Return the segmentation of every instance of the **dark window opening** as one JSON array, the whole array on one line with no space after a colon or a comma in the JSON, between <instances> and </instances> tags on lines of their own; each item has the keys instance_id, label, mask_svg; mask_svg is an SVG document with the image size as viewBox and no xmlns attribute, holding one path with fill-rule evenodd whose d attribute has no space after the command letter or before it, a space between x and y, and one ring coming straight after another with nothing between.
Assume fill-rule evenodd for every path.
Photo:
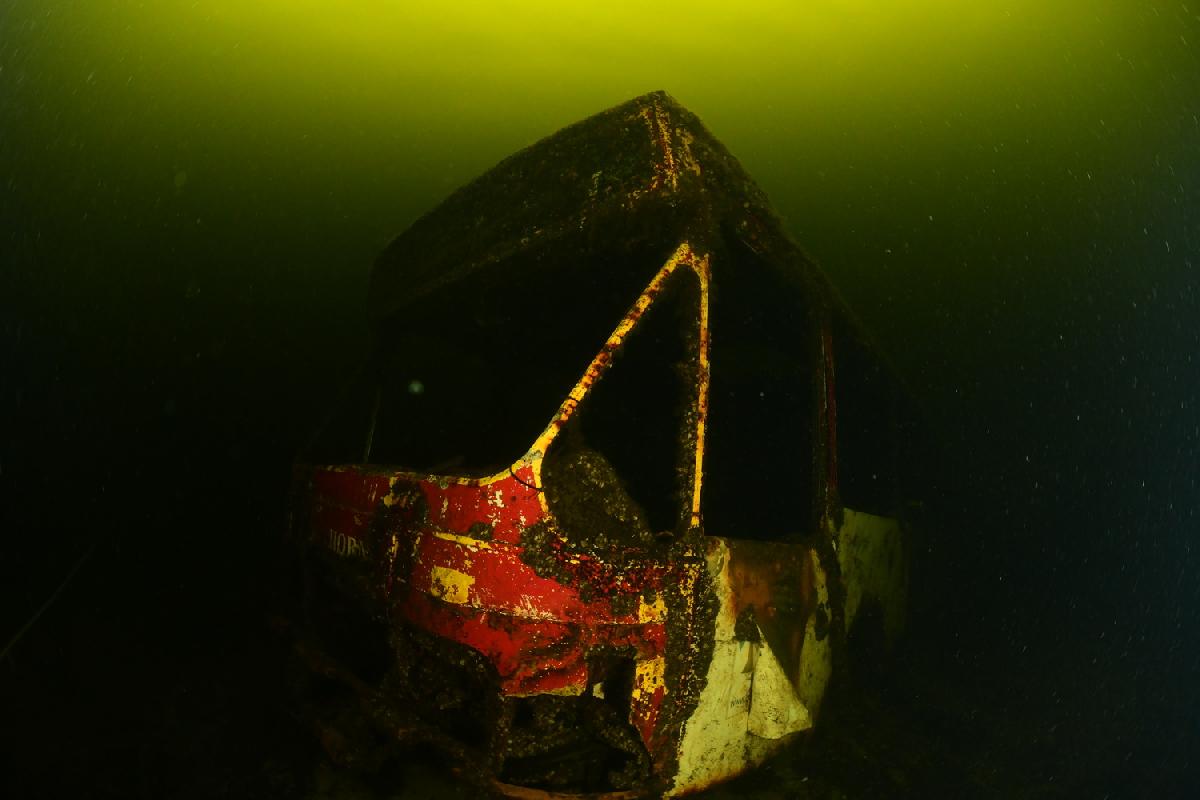
<instances>
[{"instance_id":1,"label":"dark window opening","mask_svg":"<svg viewBox=\"0 0 1200 800\"><path fill-rule=\"evenodd\" d=\"M705 531L712 535L763 540L810 534L814 523L815 469L815 325L802 291L773 267L736 243L714 258L710 321L711 331L711 380L702 501Z\"/></svg>"},{"instance_id":2,"label":"dark window opening","mask_svg":"<svg viewBox=\"0 0 1200 800\"><path fill-rule=\"evenodd\" d=\"M576 541L651 544L657 533L678 531L687 523L694 455L694 416L688 413L696 397L698 282L691 270L681 270L673 276L627 338L608 369L550 448L543 470L551 510Z\"/></svg>"},{"instance_id":3,"label":"dark window opening","mask_svg":"<svg viewBox=\"0 0 1200 800\"><path fill-rule=\"evenodd\" d=\"M881 362L843 318L834 319L833 333L834 341L835 395L837 406L837 452L839 492L842 502L847 508L885 515L893 514L899 507L897 408L898 397L894 381Z\"/></svg>"},{"instance_id":4,"label":"dark window opening","mask_svg":"<svg viewBox=\"0 0 1200 800\"><path fill-rule=\"evenodd\" d=\"M572 252L572 260L544 259L539 252L523 253L450 284L389 318L377 331L377 346L371 369L379 396L368 462L423 471L479 476L500 470L520 457L552 419L558 407L645 284L670 253L667 247L653 243L596 249L581 241L577 250L561 242L555 252Z\"/></svg>"}]
</instances>

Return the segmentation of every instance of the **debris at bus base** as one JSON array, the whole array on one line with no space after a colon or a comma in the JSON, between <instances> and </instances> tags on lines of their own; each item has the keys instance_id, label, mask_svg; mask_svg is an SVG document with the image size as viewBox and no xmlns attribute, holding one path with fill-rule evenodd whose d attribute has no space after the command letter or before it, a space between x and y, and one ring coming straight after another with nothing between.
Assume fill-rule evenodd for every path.
<instances>
[{"instance_id":1,"label":"debris at bus base","mask_svg":"<svg viewBox=\"0 0 1200 800\"><path fill-rule=\"evenodd\" d=\"M783 231L760 189L697 118L665 94L653 92L575 124L508 158L451 196L389 244L374 266L369 299L373 341L361 374L296 471L292 524L304 586L304 612L297 615L297 650L306 666L304 705L329 755L341 764L371 768L393 748L433 746L470 780L512 797L685 795L749 770L818 723L825 688L858 618L875 619L890 640L903 629L907 576L904 530L897 520L903 479L897 384L829 282Z\"/></svg>"}]
</instances>

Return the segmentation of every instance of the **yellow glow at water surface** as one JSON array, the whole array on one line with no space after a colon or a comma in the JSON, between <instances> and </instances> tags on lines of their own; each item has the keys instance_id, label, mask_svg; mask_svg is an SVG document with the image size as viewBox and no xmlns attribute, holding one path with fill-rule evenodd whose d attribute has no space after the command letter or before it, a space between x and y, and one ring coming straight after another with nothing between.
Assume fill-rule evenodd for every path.
<instances>
[{"instance_id":1,"label":"yellow glow at water surface","mask_svg":"<svg viewBox=\"0 0 1200 800\"><path fill-rule=\"evenodd\" d=\"M571 2L536 0L458 4L377 0L210 0L81 4L73 9L19 0L8 25L24 34L20 71L45 99L27 118L24 132L119 159L142 158L149 180L166 180L166 191L202 192L217 168L226 170L220 191L233 192L241 174L260 191L268 179L300 196L317 190L362 195L364 181L404 187L407 206L396 225L515 150L571 122L648 90L665 89L702 117L789 213L790 198L778 188L794 176L905 164L912 175L967 156L979 132L1012 148L1107 125L1101 146L1140 141L1136 109L1156 70L1147 68L1164 23L1153 14L1103 0L953 2L949 0L815 0L811 2ZM169 184L182 169L190 176L185 188Z\"/></svg>"},{"instance_id":2,"label":"yellow glow at water surface","mask_svg":"<svg viewBox=\"0 0 1200 800\"><path fill-rule=\"evenodd\" d=\"M1118 14L1097 2L952 2L948 0L757 2L580 3L543 0L473 3L301 0L201 0L189 3L101 3L82 10L83 20L60 13L49 23L75 28L80 49L61 56L102 61L109 82L137 81L201 113L241 114L251 126L266 112L299 115L315 126L346 133L345 126L390 127L407 114L420 118L485 119L502 126L507 115L563 122L643 91L663 87L693 107L753 100L761 106L797 106L796 113L882 119L920 104L944 104L949 112L1001 87L1032 81L1086 94L1075 70L1112 47L1128 32Z\"/></svg>"}]
</instances>

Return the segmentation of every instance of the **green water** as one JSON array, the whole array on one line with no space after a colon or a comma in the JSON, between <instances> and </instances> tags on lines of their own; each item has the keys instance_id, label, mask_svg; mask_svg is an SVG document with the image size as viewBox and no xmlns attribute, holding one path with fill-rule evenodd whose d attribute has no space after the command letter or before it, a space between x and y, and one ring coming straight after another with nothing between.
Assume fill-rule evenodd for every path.
<instances>
[{"instance_id":1,"label":"green water","mask_svg":"<svg viewBox=\"0 0 1200 800\"><path fill-rule=\"evenodd\" d=\"M1086 673L1113 708L1168 708L1179 726L1187 686L1200 670L1196 544L1200 298L1200 5L1136 0L839 2L465 3L196 0L192 2L4 0L0 5L0 280L3 435L0 465L7 537L4 576L20 599L3 618L14 629L96 533L130 535L141 553L190 554L199 538L163 534L181 503L247 537L280 517L289 455L333 398L363 348L366 280L373 256L414 218L503 157L574 120L661 87L702 118L766 190L796 240L815 257L881 342L925 410L935 470L923 500L939 531L925 550L916 607L919 639L954 656L960 669L1003 668L1046 708L1055 689ZM1156 769L1172 789L1194 776L1194 766L1164 742L1105 750L1118 786Z\"/></svg>"},{"instance_id":2,"label":"green water","mask_svg":"<svg viewBox=\"0 0 1200 800\"><path fill-rule=\"evenodd\" d=\"M662 3L647 11L636 5L517 2L453 6L393 2L53 3L7 2L1 47L7 208L32 231L90 250L45 298L54 305L188 292L268 303L333 292L352 303L373 253L416 215L505 155L576 119L645 91L663 87L699 114L762 183L798 240L817 257L918 381L940 386L944 369L960 380L981 354L1004 357L996 341L1014 334L1023 349L1052 337L1062 306L1091 299L1100 312L1120 315L1129 290L1177 279L1190 251L1183 231L1193 196L1197 16L1183 4L1126 2L880 3ZM935 365L928 354L944 348L948 333L965 346ZM126 257L137 239L147 258Z\"/></svg>"}]
</instances>

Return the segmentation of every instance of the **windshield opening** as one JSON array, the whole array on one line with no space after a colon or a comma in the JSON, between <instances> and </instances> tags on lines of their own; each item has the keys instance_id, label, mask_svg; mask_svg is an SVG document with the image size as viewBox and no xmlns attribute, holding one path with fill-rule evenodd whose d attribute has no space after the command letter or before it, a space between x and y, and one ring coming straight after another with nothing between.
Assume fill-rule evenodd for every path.
<instances>
[{"instance_id":1,"label":"windshield opening","mask_svg":"<svg viewBox=\"0 0 1200 800\"><path fill-rule=\"evenodd\" d=\"M735 244L714 258L711 297L711 388L705 452L702 509L706 532L712 535L767 540L813 533L816 473L815 460L817 414L815 401L816 333L813 314L802 292L771 266L742 246Z\"/></svg>"},{"instance_id":2,"label":"windshield opening","mask_svg":"<svg viewBox=\"0 0 1200 800\"><path fill-rule=\"evenodd\" d=\"M520 254L447 286L389 318L380 326L371 370L378 404L368 462L416 471L471 476L495 474L521 457L553 417L561 402L642 289L651 272L670 252L653 243L596 248L581 241L577 250L560 243L555 252L573 252L570 262L549 259L537 251Z\"/></svg>"},{"instance_id":3,"label":"windshield opening","mask_svg":"<svg viewBox=\"0 0 1200 800\"><path fill-rule=\"evenodd\" d=\"M572 539L644 545L684 529L689 519L695 444L693 408L697 392L699 281L690 269L678 269L630 333L611 364L549 448L543 466L543 477L551 510Z\"/></svg>"}]
</instances>

